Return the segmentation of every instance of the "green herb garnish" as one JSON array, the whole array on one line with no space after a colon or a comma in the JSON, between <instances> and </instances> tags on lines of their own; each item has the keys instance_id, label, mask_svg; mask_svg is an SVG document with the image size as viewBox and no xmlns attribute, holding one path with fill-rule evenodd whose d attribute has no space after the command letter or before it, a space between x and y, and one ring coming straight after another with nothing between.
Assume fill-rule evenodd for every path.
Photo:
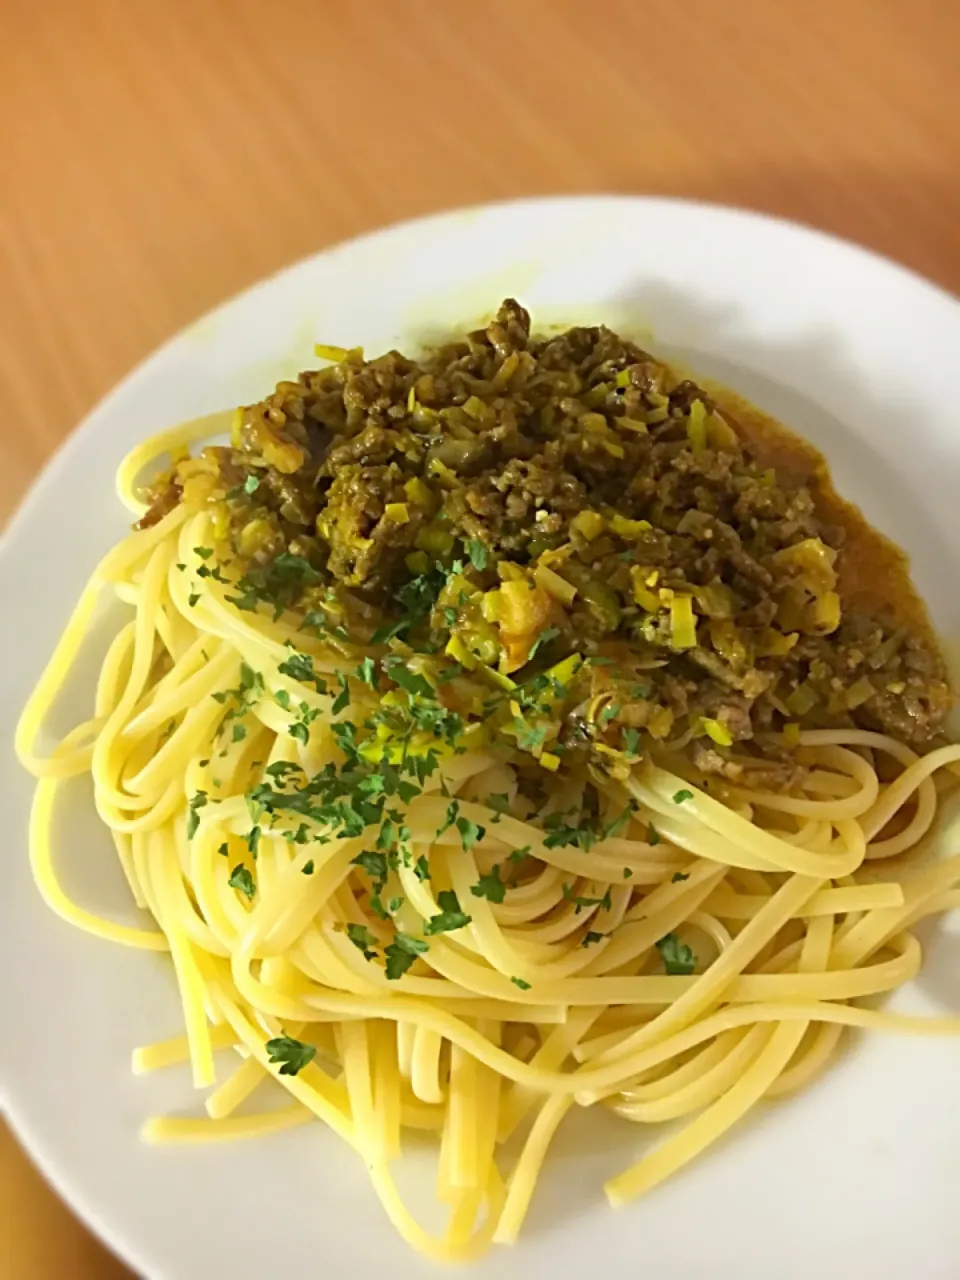
<instances>
[{"instance_id":1,"label":"green herb garnish","mask_svg":"<svg viewBox=\"0 0 960 1280\"><path fill-rule=\"evenodd\" d=\"M609 887L602 897L588 897L572 894L573 883L563 885L563 897L574 905L574 914L578 915L584 909L596 906L600 907L608 911L612 909L612 904Z\"/></svg>"},{"instance_id":2,"label":"green herb garnish","mask_svg":"<svg viewBox=\"0 0 960 1280\"><path fill-rule=\"evenodd\" d=\"M482 541L475 539L466 540L465 547L466 551L473 567L479 571L483 571L486 567L488 562L488 549Z\"/></svg>"},{"instance_id":3,"label":"green herb garnish","mask_svg":"<svg viewBox=\"0 0 960 1280\"><path fill-rule=\"evenodd\" d=\"M680 941L675 933L669 933L655 944L663 960L665 970L668 975L689 975L694 972L696 961L696 956L690 947Z\"/></svg>"},{"instance_id":4,"label":"green herb garnish","mask_svg":"<svg viewBox=\"0 0 960 1280\"><path fill-rule=\"evenodd\" d=\"M471 893L478 898L485 898L494 904L500 904L504 901L506 886L501 879L500 864L495 864L487 875L481 876L478 882L471 887Z\"/></svg>"},{"instance_id":5,"label":"green herb garnish","mask_svg":"<svg viewBox=\"0 0 960 1280\"><path fill-rule=\"evenodd\" d=\"M269 1057L269 1061L274 1064L281 1063L279 1074L295 1076L315 1058L317 1048L285 1035L270 1040L265 1044Z\"/></svg>"},{"instance_id":6,"label":"green herb garnish","mask_svg":"<svg viewBox=\"0 0 960 1280\"><path fill-rule=\"evenodd\" d=\"M228 880L228 884L246 895L249 900L254 896L255 888L252 876L248 869L242 863L234 867Z\"/></svg>"},{"instance_id":7,"label":"green herb garnish","mask_svg":"<svg viewBox=\"0 0 960 1280\"><path fill-rule=\"evenodd\" d=\"M391 980L397 980L410 968L416 958L428 950L428 944L422 940L403 933L398 932L395 937L394 942L387 946L384 952L386 959L386 979Z\"/></svg>"},{"instance_id":8,"label":"green herb garnish","mask_svg":"<svg viewBox=\"0 0 960 1280\"><path fill-rule=\"evenodd\" d=\"M532 660L539 650L561 634L559 628L555 627L547 627L536 639L530 649L527 656L527 661Z\"/></svg>"},{"instance_id":9,"label":"green herb garnish","mask_svg":"<svg viewBox=\"0 0 960 1280\"><path fill-rule=\"evenodd\" d=\"M434 935L460 929L471 923L472 917L462 911L456 893L449 890L438 892L437 901L440 908L440 913L429 918L425 923L423 932L427 935Z\"/></svg>"},{"instance_id":10,"label":"green herb garnish","mask_svg":"<svg viewBox=\"0 0 960 1280\"><path fill-rule=\"evenodd\" d=\"M347 923L346 932L349 939L363 954L368 961L376 958L376 939L365 926L354 923Z\"/></svg>"},{"instance_id":11,"label":"green herb garnish","mask_svg":"<svg viewBox=\"0 0 960 1280\"><path fill-rule=\"evenodd\" d=\"M208 804L208 796L206 792L201 790L196 793L189 802L186 826L186 832L188 839L194 837L199 825L199 810Z\"/></svg>"}]
</instances>

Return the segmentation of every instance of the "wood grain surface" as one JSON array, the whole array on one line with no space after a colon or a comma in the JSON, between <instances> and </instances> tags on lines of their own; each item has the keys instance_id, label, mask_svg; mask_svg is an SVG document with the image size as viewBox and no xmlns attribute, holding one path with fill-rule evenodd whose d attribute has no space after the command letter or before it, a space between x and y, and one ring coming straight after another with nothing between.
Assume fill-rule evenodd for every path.
<instances>
[{"instance_id":1,"label":"wood grain surface","mask_svg":"<svg viewBox=\"0 0 960 1280\"><path fill-rule=\"evenodd\" d=\"M0 0L0 521L6 517L55 447L112 384L173 331L231 293L294 259L368 228L443 207L533 193L599 191L679 194L787 215L865 243L960 291L960 1L942 0L484 0L92 0ZM97 1280L128 1275L63 1209L0 1125L0 1272L14 1280Z\"/></svg>"}]
</instances>

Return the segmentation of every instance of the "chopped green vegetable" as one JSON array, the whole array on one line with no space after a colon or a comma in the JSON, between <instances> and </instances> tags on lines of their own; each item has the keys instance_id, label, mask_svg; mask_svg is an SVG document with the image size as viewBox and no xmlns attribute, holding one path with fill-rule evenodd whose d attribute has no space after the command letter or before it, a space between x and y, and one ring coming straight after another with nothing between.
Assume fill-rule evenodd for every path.
<instances>
[{"instance_id":1,"label":"chopped green vegetable","mask_svg":"<svg viewBox=\"0 0 960 1280\"><path fill-rule=\"evenodd\" d=\"M455 823L456 828L460 835L463 849L468 852L478 841L482 840L485 834L485 828L478 824L464 817L457 817Z\"/></svg>"},{"instance_id":2,"label":"chopped green vegetable","mask_svg":"<svg viewBox=\"0 0 960 1280\"><path fill-rule=\"evenodd\" d=\"M481 876L478 882L471 887L471 893L478 898L485 898L496 904L500 904L504 901L506 886L501 879L500 864L495 864L487 875Z\"/></svg>"},{"instance_id":3,"label":"chopped green vegetable","mask_svg":"<svg viewBox=\"0 0 960 1280\"><path fill-rule=\"evenodd\" d=\"M386 979L391 980L398 980L411 966L417 957L428 950L428 943L398 931L395 937L394 942L387 946L384 952L386 959Z\"/></svg>"},{"instance_id":4,"label":"chopped green vegetable","mask_svg":"<svg viewBox=\"0 0 960 1280\"><path fill-rule=\"evenodd\" d=\"M315 1058L316 1047L285 1035L269 1040L265 1045L271 1064L281 1063L279 1074L295 1076Z\"/></svg>"},{"instance_id":5,"label":"chopped green vegetable","mask_svg":"<svg viewBox=\"0 0 960 1280\"><path fill-rule=\"evenodd\" d=\"M547 627L537 638L531 647L527 656L527 661L532 660L539 650L561 634L560 629L556 627Z\"/></svg>"},{"instance_id":6,"label":"chopped green vegetable","mask_svg":"<svg viewBox=\"0 0 960 1280\"><path fill-rule=\"evenodd\" d=\"M377 689L379 680L379 673L375 662L372 657L367 656L361 663L356 670L357 677L372 688Z\"/></svg>"},{"instance_id":7,"label":"chopped green vegetable","mask_svg":"<svg viewBox=\"0 0 960 1280\"><path fill-rule=\"evenodd\" d=\"M488 550L484 543L476 539L470 539L465 544L467 554L474 568L482 572L487 566L488 560Z\"/></svg>"},{"instance_id":8,"label":"chopped green vegetable","mask_svg":"<svg viewBox=\"0 0 960 1280\"><path fill-rule=\"evenodd\" d=\"M254 896L255 888L252 876L248 869L241 863L234 867L228 880L228 884L244 894L249 900Z\"/></svg>"},{"instance_id":9,"label":"chopped green vegetable","mask_svg":"<svg viewBox=\"0 0 960 1280\"><path fill-rule=\"evenodd\" d=\"M688 975L694 972L696 961L695 955L691 948L685 944L681 943L675 933L669 933L655 944L663 960L666 973L670 975Z\"/></svg>"},{"instance_id":10,"label":"chopped green vegetable","mask_svg":"<svg viewBox=\"0 0 960 1280\"><path fill-rule=\"evenodd\" d=\"M447 889L438 893L437 900L441 912L425 922L423 932L428 935L433 935L460 929L471 923L472 917L462 911L456 893Z\"/></svg>"},{"instance_id":11,"label":"chopped green vegetable","mask_svg":"<svg viewBox=\"0 0 960 1280\"><path fill-rule=\"evenodd\" d=\"M334 701L331 708L333 713L337 714L348 706L350 702L350 690L348 681L342 674L338 674L336 678L337 684L340 691Z\"/></svg>"},{"instance_id":12,"label":"chopped green vegetable","mask_svg":"<svg viewBox=\"0 0 960 1280\"><path fill-rule=\"evenodd\" d=\"M363 954L365 959L370 960L376 958L376 939L365 926L355 923L347 923L346 932L349 939Z\"/></svg>"},{"instance_id":13,"label":"chopped green vegetable","mask_svg":"<svg viewBox=\"0 0 960 1280\"><path fill-rule=\"evenodd\" d=\"M326 694L328 690L325 679L315 673L312 656L294 650L287 659L278 665L278 672L304 684L312 684L320 694ZM275 697L280 702L280 693L286 691L278 691Z\"/></svg>"},{"instance_id":14,"label":"chopped green vegetable","mask_svg":"<svg viewBox=\"0 0 960 1280\"><path fill-rule=\"evenodd\" d=\"M188 806L186 832L188 839L195 835L199 825L199 810L208 804L208 794L200 789L191 799Z\"/></svg>"},{"instance_id":15,"label":"chopped green vegetable","mask_svg":"<svg viewBox=\"0 0 960 1280\"><path fill-rule=\"evenodd\" d=\"M596 906L600 907L608 911L612 909L612 902L609 887L602 897L588 897L572 894L573 884L564 884L563 889L563 897L574 905L574 914L578 915L582 910Z\"/></svg>"}]
</instances>

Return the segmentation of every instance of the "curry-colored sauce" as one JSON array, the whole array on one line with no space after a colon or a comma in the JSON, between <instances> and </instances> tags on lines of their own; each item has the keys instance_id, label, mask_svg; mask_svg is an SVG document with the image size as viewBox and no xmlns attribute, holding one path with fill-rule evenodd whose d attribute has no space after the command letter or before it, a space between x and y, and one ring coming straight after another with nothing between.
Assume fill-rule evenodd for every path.
<instances>
[{"instance_id":1,"label":"curry-colored sauce","mask_svg":"<svg viewBox=\"0 0 960 1280\"><path fill-rule=\"evenodd\" d=\"M908 556L888 538L870 525L856 505L841 497L835 489L826 459L816 448L775 419L724 386L703 378L699 380L726 419L746 442L761 465L773 467L784 481L805 484L812 488L819 518L844 530L845 540L837 560L838 588L846 609L895 623L922 637L932 648L939 648L928 612L911 579Z\"/></svg>"}]
</instances>

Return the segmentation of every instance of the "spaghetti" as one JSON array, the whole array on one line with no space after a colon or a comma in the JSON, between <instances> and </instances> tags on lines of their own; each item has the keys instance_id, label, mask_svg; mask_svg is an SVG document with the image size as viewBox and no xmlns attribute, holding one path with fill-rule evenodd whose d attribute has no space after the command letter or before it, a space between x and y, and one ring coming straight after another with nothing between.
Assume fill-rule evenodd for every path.
<instances>
[{"instance_id":1,"label":"spaghetti","mask_svg":"<svg viewBox=\"0 0 960 1280\"><path fill-rule=\"evenodd\" d=\"M264 1136L315 1119L331 1127L364 1161L387 1214L407 1243L440 1260L468 1259L518 1236L553 1136L572 1106L604 1106L635 1124L686 1123L604 1188L613 1206L634 1199L695 1158L759 1102L800 1090L827 1066L846 1027L956 1035L960 1019L905 1017L854 1003L895 990L918 973L922 952L911 928L922 918L960 904L960 854L924 867L909 858L931 833L943 781L960 761L960 745L918 753L886 734L848 727L803 730L788 744L803 767L789 790L696 781L681 751L652 752L592 776L599 804L590 840L560 839L549 817L571 798L552 794L539 814L523 811L514 769L476 717L449 734L449 706L415 655L392 667L380 650L304 630L296 611L237 608L234 577L210 555L212 512L180 503L118 545L96 569L20 722L15 749L38 780L30 833L32 867L43 898L67 921L110 941L171 954L186 1034L135 1050L132 1067L142 1073L189 1059L196 1088L208 1090L204 1119L151 1119L142 1131L149 1142L190 1142ZM103 920L66 897L55 871L50 829L60 787L79 774L92 776L97 811L111 833L134 900L153 922L138 928ZM36 743L80 650L102 591L132 610L103 660L91 718L44 756ZM390 1169L408 1131L431 1131L438 1142L437 1196L451 1210L445 1234L429 1236L404 1207ZM141 445L119 469L120 498L137 517L146 510L135 486L143 467L226 424L215 416ZM388 727L357 738L357 724L383 704L415 720L399 754ZM287 1093L284 1107L244 1107L272 1079ZM218 1074L215 1053L233 1053L232 1069ZM514 1135L523 1137L509 1168L504 1156Z\"/></svg>"}]
</instances>

